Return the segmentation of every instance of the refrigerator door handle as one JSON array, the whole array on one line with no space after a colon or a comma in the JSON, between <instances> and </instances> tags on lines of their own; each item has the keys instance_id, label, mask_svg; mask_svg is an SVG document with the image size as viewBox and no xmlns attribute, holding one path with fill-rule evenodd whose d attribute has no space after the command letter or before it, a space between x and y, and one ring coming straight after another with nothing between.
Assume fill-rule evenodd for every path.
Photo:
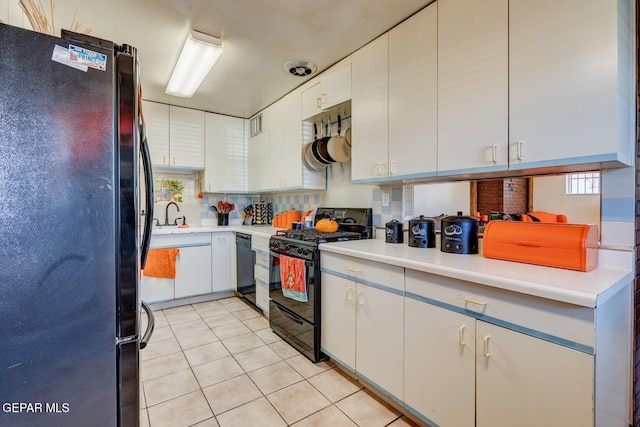
<instances>
[{"instance_id":1,"label":"refrigerator door handle","mask_svg":"<svg viewBox=\"0 0 640 427\"><path fill-rule=\"evenodd\" d=\"M141 257L140 261L141 265L141 270L145 268L147 257L149 251L153 222L154 197L153 180L150 155L146 134L145 125L141 109L140 111L140 124L141 144L142 164L144 169L145 179L145 194L146 198L145 203L145 208L146 218L144 226L144 232L141 244Z\"/></svg>"},{"instance_id":2,"label":"refrigerator door handle","mask_svg":"<svg viewBox=\"0 0 640 427\"><path fill-rule=\"evenodd\" d=\"M153 312L150 307L145 301L141 301L142 307L146 313L148 318L148 322L146 330L140 342L140 349L144 349L147 345L153 333L155 325L155 318Z\"/></svg>"}]
</instances>

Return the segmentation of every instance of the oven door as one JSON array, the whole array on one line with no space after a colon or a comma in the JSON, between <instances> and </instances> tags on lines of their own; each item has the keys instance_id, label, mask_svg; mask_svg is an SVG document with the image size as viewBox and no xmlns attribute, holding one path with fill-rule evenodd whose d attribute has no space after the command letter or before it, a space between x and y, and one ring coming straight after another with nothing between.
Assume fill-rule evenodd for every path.
<instances>
[{"instance_id":1,"label":"oven door","mask_svg":"<svg viewBox=\"0 0 640 427\"><path fill-rule=\"evenodd\" d=\"M305 277L307 298L306 302L299 301L286 296L283 293L281 281L280 254L270 251L270 279L269 294L270 300L275 304L288 310L307 322L315 325L317 322L317 317L315 312L316 302L316 291L317 273L316 269L318 262L314 261L304 260L305 268Z\"/></svg>"}]
</instances>

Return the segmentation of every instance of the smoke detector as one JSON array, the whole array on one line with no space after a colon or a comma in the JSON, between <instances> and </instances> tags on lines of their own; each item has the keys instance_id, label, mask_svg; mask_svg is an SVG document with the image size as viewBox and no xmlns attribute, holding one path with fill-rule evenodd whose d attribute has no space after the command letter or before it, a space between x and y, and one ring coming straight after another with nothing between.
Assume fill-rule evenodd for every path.
<instances>
[{"instance_id":1,"label":"smoke detector","mask_svg":"<svg viewBox=\"0 0 640 427\"><path fill-rule=\"evenodd\" d=\"M284 69L294 76L305 77L310 75L314 73L317 69L316 65L308 61L300 60L290 61L284 65Z\"/></svg>"}]
</instances>

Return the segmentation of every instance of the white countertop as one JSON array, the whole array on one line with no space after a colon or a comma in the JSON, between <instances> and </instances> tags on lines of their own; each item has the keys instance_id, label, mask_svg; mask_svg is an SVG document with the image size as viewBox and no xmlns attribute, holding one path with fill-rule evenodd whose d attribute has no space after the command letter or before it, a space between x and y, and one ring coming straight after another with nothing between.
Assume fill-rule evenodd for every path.
<instances>
[{"instance_id":1,"label":"white countertop","mask_svg":"<svg viewBox=\"0 0 640 427\"><path fill-rule=\"evenodd\" d=\"M260 226L230 225L232 226L201 226L191 225L185 228L180 228L176 226L170 226L154 227L152 231L152 235L161 235L182 234L201 233L234 232L241 232L268 238L276 232L279 228L264 225Z\"/></svg>"},{"instance_id":2,"label":"white countertop","mask_svg":"<svg viewBox=\"0 0 640 427\"><path fill-rule=\"evenodd\" d=\"M600 266L590 272L581 272L484 258L481 254L467 255L445 253L436 248L429 249L410 247L406 244L388 244L383 240L375 239L327 243L319 245L321 251L351 256L394 265L410 269L439 275L576 305L594 308L633 279L631 268L632 262L632 252L621 252L617 254L604 254L606 259L613 258L628 258L628 262L608 262L606 267L603 262L603 251L600 251Z\"/></svg>"}]
</instances>

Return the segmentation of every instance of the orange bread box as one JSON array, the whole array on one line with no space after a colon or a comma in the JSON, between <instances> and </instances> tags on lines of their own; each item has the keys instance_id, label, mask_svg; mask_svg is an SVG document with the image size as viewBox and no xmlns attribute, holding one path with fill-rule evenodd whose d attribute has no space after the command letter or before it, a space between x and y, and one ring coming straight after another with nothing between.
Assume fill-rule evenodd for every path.
<instances>
[{"instance_id":1,"label":"orange bread box","mask_svg":"<svg viewBox=\"0 0 640 427\"><path fill-rule=\"evenodd\" d=\"M501 221L490 221L485 228L483 239L483 257L582 271L586 272L596 268L598 263L598 226L593 224L540 223L536 222Z\"/></svg>"}]
</instances>

